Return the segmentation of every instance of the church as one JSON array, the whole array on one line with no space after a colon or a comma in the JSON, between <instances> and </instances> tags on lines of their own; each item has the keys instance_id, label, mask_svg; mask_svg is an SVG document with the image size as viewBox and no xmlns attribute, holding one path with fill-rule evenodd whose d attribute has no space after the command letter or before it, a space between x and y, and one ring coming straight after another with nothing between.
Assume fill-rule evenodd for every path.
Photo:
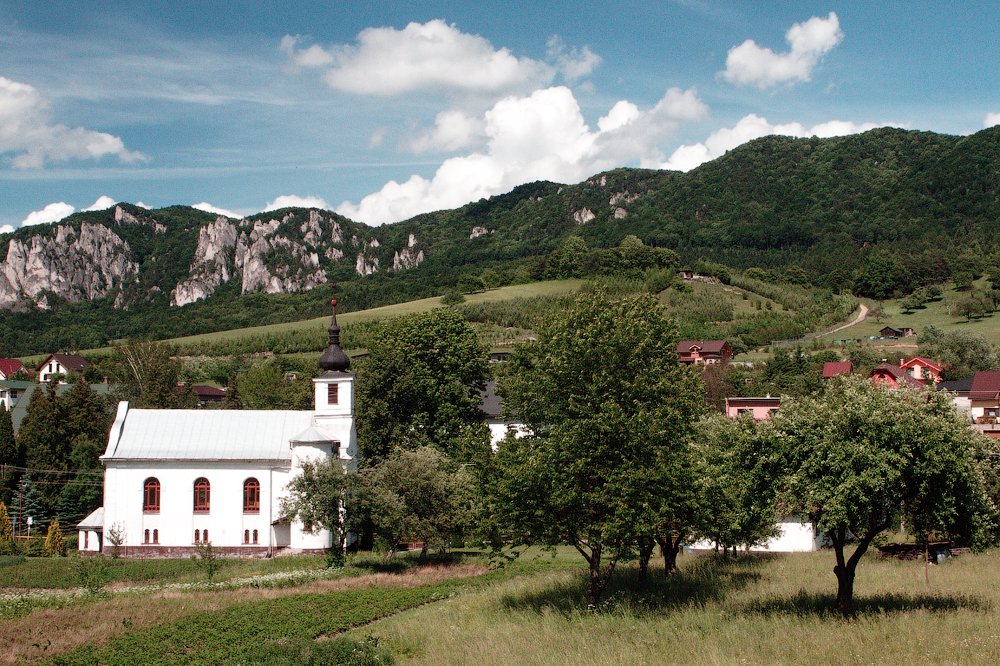
<instances>
[{"instance_id":1,"label":"church","mask_svg":"<svg viewBox=\"0 0 1000 666\"><path fill-rule=\"evenodd\" d=\"M79 524L79 550L110 553L116 540L123 555L131 557L180 557L194 552L199 544L211 542L214 550L229 556L271 556L280 552L321 552L333 543L329 531L306 532L300 524L283 518L281 507L289 481L299 474L303 461L339 460L347 472L356 466L357 442L354 414L354 374L349 372L350 360L340 347L334 299L328 347L318 361L323 373L314 379L314 410L180 410L134 409L126 402L120 403L101 462L105 465L104 504Z\"/></svg>"}]
</instances>

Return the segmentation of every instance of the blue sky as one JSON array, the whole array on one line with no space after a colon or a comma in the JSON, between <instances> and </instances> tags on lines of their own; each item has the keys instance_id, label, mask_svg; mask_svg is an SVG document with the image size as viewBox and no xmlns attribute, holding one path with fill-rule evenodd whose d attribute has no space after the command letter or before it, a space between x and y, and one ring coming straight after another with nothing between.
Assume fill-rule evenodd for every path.
<instances>
[{"instance_id":1,"label":"blue sky","mask_svg":"<svg viewBox=\"0 0 1000 666\"><path fill-rule=\"evenodd\" d=\"M516 3L500 2L198 2L189 0L98 3L0 0L0 231L59 219L70 212L126 201L154 208L183 203L238 216L289 205L318 205L370 224L382 224L508 191L518 184L542 178L568 184L617 166L687 169L765 133L830 136L886 125L964 135L1000 122L999 41L1000 11L995 3L973 2L949 6L933 2L725 2L717 0Z\"/></svg>"}]
</instances>

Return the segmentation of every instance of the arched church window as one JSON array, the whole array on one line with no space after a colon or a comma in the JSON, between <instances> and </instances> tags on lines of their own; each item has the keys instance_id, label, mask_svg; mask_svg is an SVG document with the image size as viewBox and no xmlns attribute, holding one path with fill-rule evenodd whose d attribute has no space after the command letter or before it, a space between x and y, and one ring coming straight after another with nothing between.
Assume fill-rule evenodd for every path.
<instances>
[{"instance_id":1,"label":"arched church window","mask_svg":"<svg viewBox=\"0 0 1000 666\"><path fill-rule=\"evenodd\" d=\"M146 479L144 483L143 500L143 511L149 513L158 513L160 510L160 482L154 476Z\"/></svg>"},{"instance_id":2,"label":"arched church window","mask_svg":"<svg viewBox=\"0 0 1000 666\"><path fill-rule=\"evenodd\" d=\"M260 482L255 478L249 478L244 482L243 491L243 509L245 513L259 513L260 509Z\"/></svg>"},{"instance_id":3,"label":"arched church window","mask_svg":"<svg viewBox=\"0 0 1000 666\"><path fill-rule=\"evenodd\" d=\"M253 544L258 544L258 530L254 529L256 530L253 530Z\"/></svg>"},{"instance_id":4,"label":"arched church window","mask_svg":"<svg viewBox=\"0 0 1000 666\"><path fill-rule=\"evenodd\" d=\"M144 533L144 543L149 545L150 541L150 530L145 528Z\"/></svg>"},{"instance_id":5,"label":"arched church window","mask_svg":"<svg viewBox=\"0 0 1000 666\"><path fill-rule=\"evenodd\" d=\"M153 532L153 541L154 545L159 543L158 538L158 529L154 529Z\"/></svg>"},{"instance_id":6,"label":"arched church window","mask_svg":"<svg viewBox=\"0 0 1000 666\"><path fill-rule=\"evenodd\" d=\"M208 479L201 477L194 482L194 513L206 513L210 511L210 485Z\"/></svg>"},{"instance_id":7,"label":"arched church window","mask_svg":"<svg viewBox=\"0 0 1000 666\"><path fill-rule=\"evenodd\" d=\"M194 533L194 539L195 543L199 543L200 541L200 530L196 529Z\"/></svg>"}]
</instances>

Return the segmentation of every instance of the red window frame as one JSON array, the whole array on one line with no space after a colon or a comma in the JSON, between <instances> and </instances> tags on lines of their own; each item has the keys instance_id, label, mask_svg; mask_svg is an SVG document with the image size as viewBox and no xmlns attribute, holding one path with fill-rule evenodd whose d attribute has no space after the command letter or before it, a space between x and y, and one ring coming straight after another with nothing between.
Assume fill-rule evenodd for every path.
<instances>
[{"instance_id":1,"label":"red window frame","mask_svg":"<svg viewBox=\"0 0 1000 666\"><path fill-rule=\"evenodd\" d=\"M259 513L260 509L261 489L259 481L252 477L245 480L243 487L243 509L244 513Z\"/></svg>"},{"instance_id":2,"label":"red window frame","mask_svg":"<svg viewBox=\"0 0 1000 666\"><path fill-rule=\"evenodd\" d=\"M193 509L195 513L208 513L210 510L210 484L206 477L200 477L194 483L194 496Z\"/></svg>"},{"instance_id":3,"label":"red window frame","mask_svg":"<svg viewBox=\"0 0 1000 666\"><path fill-rule=\"evenodd\" d=\"M159 481L154 477L150 477L145 480L143 490L143 513L159 513L160 509L160 494L161 486Z\"/></svg>"}]
</instances>

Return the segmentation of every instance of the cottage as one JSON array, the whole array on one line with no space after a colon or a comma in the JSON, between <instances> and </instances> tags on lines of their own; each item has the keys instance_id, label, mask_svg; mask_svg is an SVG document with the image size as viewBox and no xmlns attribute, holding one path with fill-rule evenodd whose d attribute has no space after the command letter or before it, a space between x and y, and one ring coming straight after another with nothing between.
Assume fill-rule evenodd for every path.
<instances>
[{"instance_id":1,"label":"cottage","mask_svg":"<svg viewBox=\"0 0 1000 666\"><path fill-rule=\"evenodd\" d=\"M35 369L39 374L39 382L44 383L48 382L51 377L58 374L67 375L71 372L81 373L91 366L82 356L66 354L51 354Z\"/></svg>"},{"instance_id":2,"label":"cottage","mask_svg":"<svg viewBox=\"0 0 1000 666\"><path fill-rule=\"evenodd\" d=\"M0 359L0 380L6 380L10 379L15 375L22 372L26 379L32 379L33 373L18 359Z\"/></svg>"},{"instance_id":3,"label":"cottage","mask_svg":"<svg viewBox=\"0 0 1000 666\"><path fill-rule=\"evenodd\" d=\"M919 357L914 357L913 359L900 363L900 367L908 375L918 382L923 385L935 385L941 381L941 374L943 369L940 364L935 363L925 358Z\"/></svg>"},{"instance_id":4,"label":"cottage","mask_svg":"<svg viewBox=\"0 0 1000 666\"><path fill-rule=\"evenodd\" d=\"M895 389L901 386L907 386L913 388L923 388L924 385L907 373L905 369L890 363L883 362L871 371L870 377L874 382L882 384L891 389Z\"/></svg>"},{"instance_id":5,"label":"cottage","mask_svg":"<svg viewBox=\"0 0 1000 666\"><path fill-rule=\"evenodd\" d=\"M676 350L680 363L695 364L711 364L726 363L732 356L732 350L726 340L686 340L678 343Z\"/></svg>"},{"instance_id":6,"label":"cottage","mask_svg":"<svg viewBox=\"0 0 1000 666\"><path fill-rule=\"evenodd\" d=\"M104 505L79 524L81 550L110 551L109 536L113 530L122 536L121 545L129 556L183 556L207 541L226 554L264 556L284 549L294 552L318 552L332 545L330 532L309 533L298 523L284 519L280 508L289 482L300 473L305 461L339 460L346 470L354 467L357 449L354 415L354 374L348 371L351 362L340 348L335 311L329 330L329 346L318 361L324 372L314 380L314 410L249 411L211 410L148 410L131 408L127 402L120 403L102 462L105 466Z\"/></svg>"},{"instance_id":7,"label":"cottage","mask_svg":"<svg viewBox=\"0 0 1000 666\"><path fill-rule=\"evenodd\" d=\"M970 409L970 415L976 425L993 425L1000 421L1000 371L981 371L974 375L969 393ZM994 428L983 429L984 434L1000 437L1000 431L993 433Z\"/></svg>"},{"instance_id":8,"label":"cottage","mask_svg":"<svg viewBox=\"0 0 1000 666\"><path fill-rule=\"evenodd\" d=\"M780 398L768 395L764 397L734 397L726 398L725 405L726 415L731 418L738 418L746 414L750 414L756 422L770 418L777 413L780 407Z\"/></svg>"}]
</instances>

